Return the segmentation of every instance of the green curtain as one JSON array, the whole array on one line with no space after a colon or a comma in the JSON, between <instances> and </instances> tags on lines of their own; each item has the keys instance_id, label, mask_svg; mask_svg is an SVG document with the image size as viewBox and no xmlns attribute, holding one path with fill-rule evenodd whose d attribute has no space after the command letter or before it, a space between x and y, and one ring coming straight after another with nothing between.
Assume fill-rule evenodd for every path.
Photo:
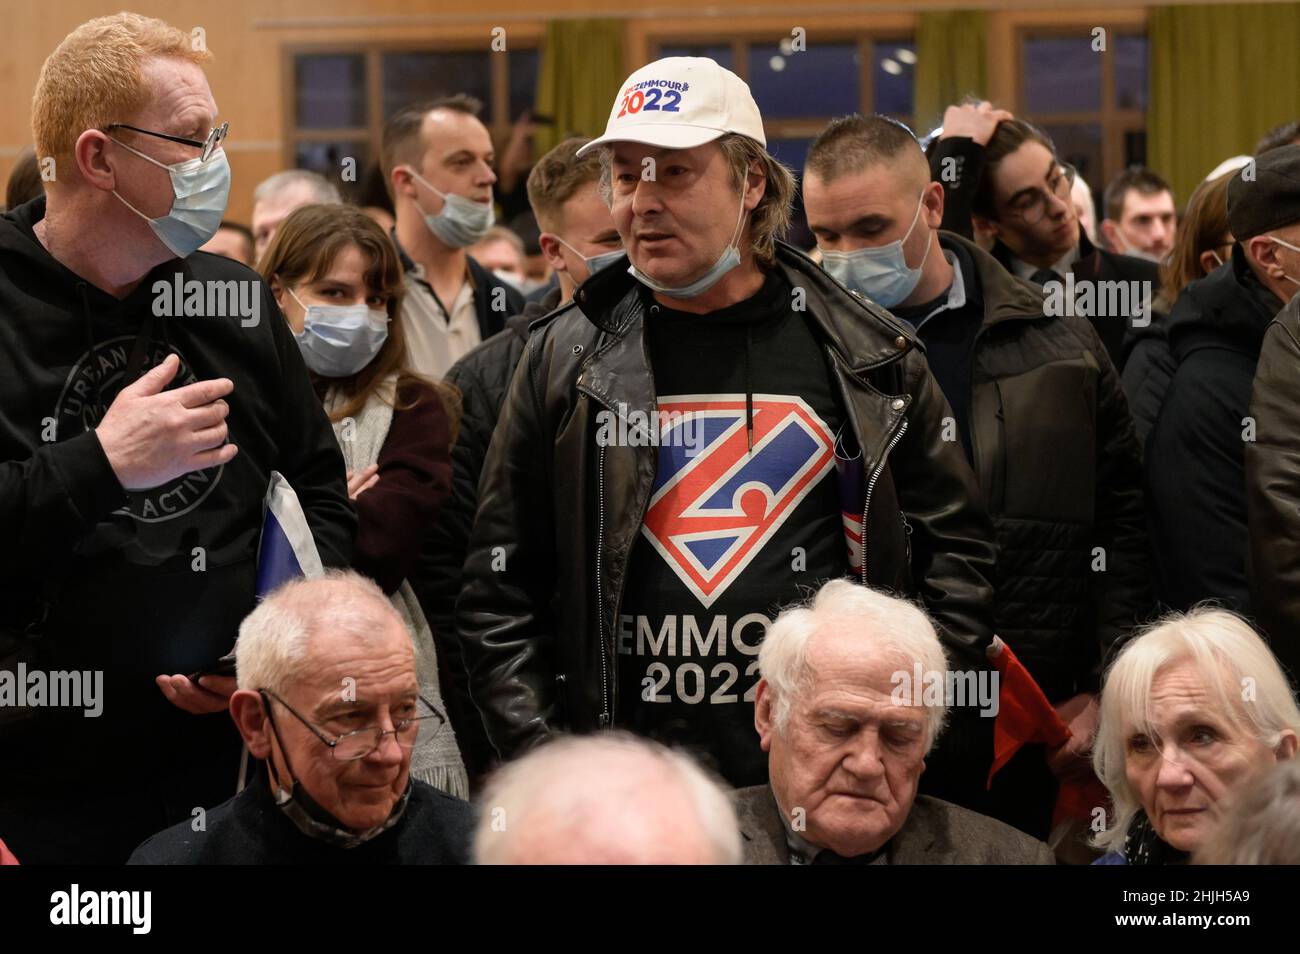
<instances>
[{"instance_id":1,"label":"green curtain","mask_svg":"<svg viewBox=\"0 0 1300 954\"><path fill-rule=\"evenodd\" d=\"M1202 178L1223 159L1236 154L1252 153L1259 137L1274 126L1300 117L1300 4L1159 7L1150 11L1148 25L1150 60L1147 164L1170 181L1178 201L1185 201Z\"/></svg>"},{"instance_id":2,"label":"green curtain","mask_svg":"<svg viewBox=\"0 0 1300 954\"><path fill-rule=\"evenodd\" d=\"M608 19L581 19L548 22L541 52L535 108L536 114L554 117L555 125L540 128L534 137L537 156L541 155L570 135L596 136L603 133L614 100L626 75L623 60L623 21Z\"/></svg>"},{"instance_id":3,"label":"green curtain","mask_svg":"<svg viewBox=\"0 0 1300 954\"><path fill-rule=\"evenodd\" d=\"M920 13L917 34L914 115L917 135L923 135L941 122L944 109L969 94L984 98L986 86L986 29L984 13L979 11L946 11Z\"/></svg>"}]
</instances>

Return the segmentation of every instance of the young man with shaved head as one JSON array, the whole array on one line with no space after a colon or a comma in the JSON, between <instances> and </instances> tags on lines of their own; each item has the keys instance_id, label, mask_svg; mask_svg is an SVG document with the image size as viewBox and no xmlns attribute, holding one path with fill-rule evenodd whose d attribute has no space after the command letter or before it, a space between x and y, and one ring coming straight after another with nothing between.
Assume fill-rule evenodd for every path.
<instances>
[{"instance_id":1,"label":"young man with shaved head","mask_svg":"<svg viewBox=\"0 0 1300 954\"><path fill-rule=\"evenodd\" d=\"M995 631L1010 644L1054 704L1073 712L1094 694L1104 651L1127 633L1146 605L1146 566L1139 450L1117 374L1092 326L1081 318L1045 316L1037 289L1012 275L970 241L942 230L944 190L932 181L920 146L906 126L882 116L852 116L834 121L810 146L804 178L805 208L827 271L853 292L887 307L916 331L953 412L949 433L972 463L998 534L1000 579L995 600ZM1051 786L1040 756L1037 763L1045 797L1033 797L1023 788L1014 791L1014 811L1003 804L1001 815L1044 838L1052 807ZM1098 547L1107 555L1103 572L1095 565Z\"/></svg>"}]
</instances>

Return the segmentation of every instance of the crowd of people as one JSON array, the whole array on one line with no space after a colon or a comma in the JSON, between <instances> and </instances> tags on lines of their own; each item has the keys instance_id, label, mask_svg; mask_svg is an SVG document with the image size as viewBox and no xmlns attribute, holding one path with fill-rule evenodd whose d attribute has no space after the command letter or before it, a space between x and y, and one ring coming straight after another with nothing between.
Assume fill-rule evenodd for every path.
<instances>
[{"instance_id":1,"label":"crowd of people","mask_svg":"<svg viewBox=\"0 0 1300 954\"><path fill-rule=\"evenodd\" d=\"M475 100L460 93L399 110L385 120L377 172L384 190L354 204L325 175L288 169L257 184L248 225L226 218L232 176L203 51L162 21L125 13L81 24L45 60L31 105L35 148L10 178L0 230L0 519L9 539L0 585L0 856L23 863L262 864L1053 864L1299 863L1300 475L1300 126L1293 122L1208 173L1183 206L1157 171L1133 166L1105 186L1101 206L1041 128L985 101L954 103L926 139L881 114L836 118L811 141L803 169L790 170L768 151L762 114L742 79L709 58L667 57L638 68L621 86L603 135L567 138L519 172L520 141L510 141L511 191L530 207L499 226L498 155ZM310 554L290 581L263 586L268 558L284 535ZM287 485L302 533L289 533L268 489ZM799 202L816 247L785 242Z\"/></svg>"}]
</instances>

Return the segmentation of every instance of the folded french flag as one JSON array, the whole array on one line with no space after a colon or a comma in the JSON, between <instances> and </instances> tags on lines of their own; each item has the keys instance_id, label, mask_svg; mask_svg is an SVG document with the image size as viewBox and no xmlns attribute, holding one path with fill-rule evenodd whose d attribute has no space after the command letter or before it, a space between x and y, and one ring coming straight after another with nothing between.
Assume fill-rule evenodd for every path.
<instances>
[{"instance_id":1,"label":"folded french flag","mask_svg":"<svg viewBox=\"0 0 1300 954\"><path fill-rule=\"evenodd\" d=\"M279 472L272 471L264 502L264 522L257 555L256 596L259 601L288 580L299 577L315 578L324 574L323 566L304 512L293 488Z\"/></svg>"}]
</instances>

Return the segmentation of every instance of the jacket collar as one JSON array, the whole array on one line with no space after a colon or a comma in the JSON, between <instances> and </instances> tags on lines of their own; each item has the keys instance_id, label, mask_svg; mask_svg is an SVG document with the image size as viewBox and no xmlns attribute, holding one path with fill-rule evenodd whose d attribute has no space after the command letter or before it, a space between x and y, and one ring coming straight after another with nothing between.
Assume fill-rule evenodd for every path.
<instances>
[{"instance_id":1,"label":"jacket collar","mask_svg":"<svg viewBox=\"0 0 1300 954\"><path fill-rule=\"evenodd\" d=\"M955 233L940 231L940 247L961 248L970 257L978 277L979 287L984 309L983 328L1009 320L1035 320L1043 317L1043 295L1031 284L1014 276L993 256L974 243Z\"/></svg>"}]
</instances>

